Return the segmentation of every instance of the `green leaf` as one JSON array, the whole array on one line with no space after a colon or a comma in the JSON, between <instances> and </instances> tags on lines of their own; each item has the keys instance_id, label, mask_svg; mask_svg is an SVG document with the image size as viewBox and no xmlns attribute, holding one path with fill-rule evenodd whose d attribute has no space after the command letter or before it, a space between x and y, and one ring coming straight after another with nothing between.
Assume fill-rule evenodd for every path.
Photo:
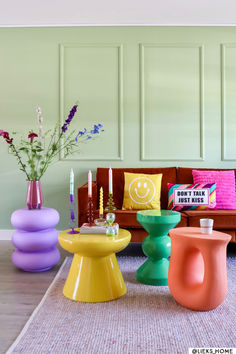
<instances>
[{"instance_id":1,"label":"green leaf","mask_svg":"<svg viewBox=\"0 0 236 354\"><path fill-rule=\"evenodd\" d=\"M55 152L57 149L57 147L56 143L53 143L52 146L52 152Z\"/></svg>"}]
</instances>

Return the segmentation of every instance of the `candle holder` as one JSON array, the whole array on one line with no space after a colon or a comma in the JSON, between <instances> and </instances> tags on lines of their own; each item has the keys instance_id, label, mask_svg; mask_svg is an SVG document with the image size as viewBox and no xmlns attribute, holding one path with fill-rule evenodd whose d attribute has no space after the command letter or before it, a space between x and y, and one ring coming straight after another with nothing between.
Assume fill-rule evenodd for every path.
<instances>
[{"instance_id":1,"label":"candle holder","mask_svg":"<svg viewBox=\"0 0 236 354\"><path fill-rule=\"evenodd\" d=\"M67 233L70 234L77 234L80 232L76 230L75 231L76 226L75 215L74 208L75 210L74 199L72 195L70 195L70 219L69 226L71 229L72 230Z\"/></svg>"},{"instance_id":2,"label":"candle holder","mask_svg":"<svg viewBox=\"0 0 236 354\"><path fill-rule=\"evenodd\" d=\"M94 220L93 205L92 197L88 197L88 209L87 213L88 221L88 226L93 226Z\"/></svg>"},{"instance_id":3,"label":"candle holder","mask_svg":"<svg viewBox=\"0 0 236 354\"><path fill-rule=\"evenodd\" d=\"M99 214L99 218L95 219L94 222L97 226L104 226L106 223L106 219L105 219L102 217L104 216Z\"/></svg>"},{"instance_id":4,"label":"candle holder","mask_svg":"<svg viewBox=\"0 0 236 354\"><path fill-rule=\"evenodd\" d=\"M113 213L116 209L115 204L114 206L113 195L114 194L110 193L109 194L107 205L105 209L105 211L109 213Z\"/></svg>"}]
</instances>

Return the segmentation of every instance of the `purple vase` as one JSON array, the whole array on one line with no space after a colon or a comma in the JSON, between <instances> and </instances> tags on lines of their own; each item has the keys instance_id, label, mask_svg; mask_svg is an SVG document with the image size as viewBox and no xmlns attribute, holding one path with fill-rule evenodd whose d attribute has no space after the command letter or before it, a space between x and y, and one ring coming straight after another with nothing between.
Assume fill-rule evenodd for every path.
<instances>
[{"instance_id":1,"label":"purple vase","mask_svg":"<svg viewBox=\"0 0 236 354\"><path fill-rule=\"evenodd\" d=\"M29 180L28 183L27 193L26 202L28 209L40 209L43 203L42 191L41 190L41 185L40 181Z\"/></svg>"}]
</instances>

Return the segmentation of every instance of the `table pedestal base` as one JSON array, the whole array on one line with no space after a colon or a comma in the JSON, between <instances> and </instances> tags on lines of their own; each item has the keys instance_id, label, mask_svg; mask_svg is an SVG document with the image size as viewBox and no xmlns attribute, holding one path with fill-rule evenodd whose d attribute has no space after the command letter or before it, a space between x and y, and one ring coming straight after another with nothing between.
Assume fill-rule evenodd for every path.
<instances>
[{"instance_id":1,"label":"table pedestal base","mask_svg":"<svg viewBox=\"0 0 236 354\"><path fill-rule=\"evenodd\" d=\"M163 258L163 259L158 260L154 260L148 259L136 272L136 279L140 282L144 284L153 285L168 285L168 272L169 262L168 260Z\"/></svg>"},{"instance_id":2,"label":"table pedestal base","mask_svg":"<svg viewBox=\"0 0 236 354\"><path fill-rule=\"evenodd\" d=\"M179 213L166 210L146 210L137 212L137 219L144 228L149 234L143 241L142 246L143 253L149 258L136 272L136 279L142 283L155 286L168 285L168 275L169 261L171 246L171 241L168 235L169 230L177 225L181 218Z\"/></svg>"},{"instance_id":3,"label":"table pedestal base","mask_svg":"<svg viewBox=\"0 0 236 354\"><path fill-rule=\"evenodd\" d=\"M120 297L126 293L126 288L115 254L104 257L88 257L75 254L72 263L65 285L63 291L64 296L74 301L87 302L101 302L113 300Z\"/></svg>"}]
</instances>

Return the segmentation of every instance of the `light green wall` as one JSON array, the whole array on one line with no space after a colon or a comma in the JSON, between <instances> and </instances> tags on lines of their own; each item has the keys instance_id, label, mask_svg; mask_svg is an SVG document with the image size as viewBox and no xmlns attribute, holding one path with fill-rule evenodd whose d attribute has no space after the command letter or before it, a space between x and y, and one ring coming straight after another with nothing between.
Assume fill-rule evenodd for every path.
<instances>
[{"instance_id":1,"label":"light green wall","mask_svg":"<svg viewBox=\"0 0 236 354\"><path fill-rule=\"evenodd\" d=\"M77 99L80 103L79 117L74 123L75 128L81 129L97 122L103 123L106 131L100 139L81 146L81 153L64 161L63 157L49 169L42 179L42 183L45 205L56 208L60 212L61 218L59 228L66 228L68 224L68 196L70 167L74 169L77 187L86 182L88 169L92 169L95 176L96 167L140 167L177 166L235 168L236 152L236 27L73 27L71 28L30 28L0 29L0 128L10 131L15 130L23 132L36 126L35 106L39 104L43 110L44 126L51 127L59 120L63 120L67 112ZM25 177L19 170L13 156L8 155L6 143L0 141L0 229L11 228L10 217L13 210L25 206L26 186Z\"/></svg>"}]
</instances>

